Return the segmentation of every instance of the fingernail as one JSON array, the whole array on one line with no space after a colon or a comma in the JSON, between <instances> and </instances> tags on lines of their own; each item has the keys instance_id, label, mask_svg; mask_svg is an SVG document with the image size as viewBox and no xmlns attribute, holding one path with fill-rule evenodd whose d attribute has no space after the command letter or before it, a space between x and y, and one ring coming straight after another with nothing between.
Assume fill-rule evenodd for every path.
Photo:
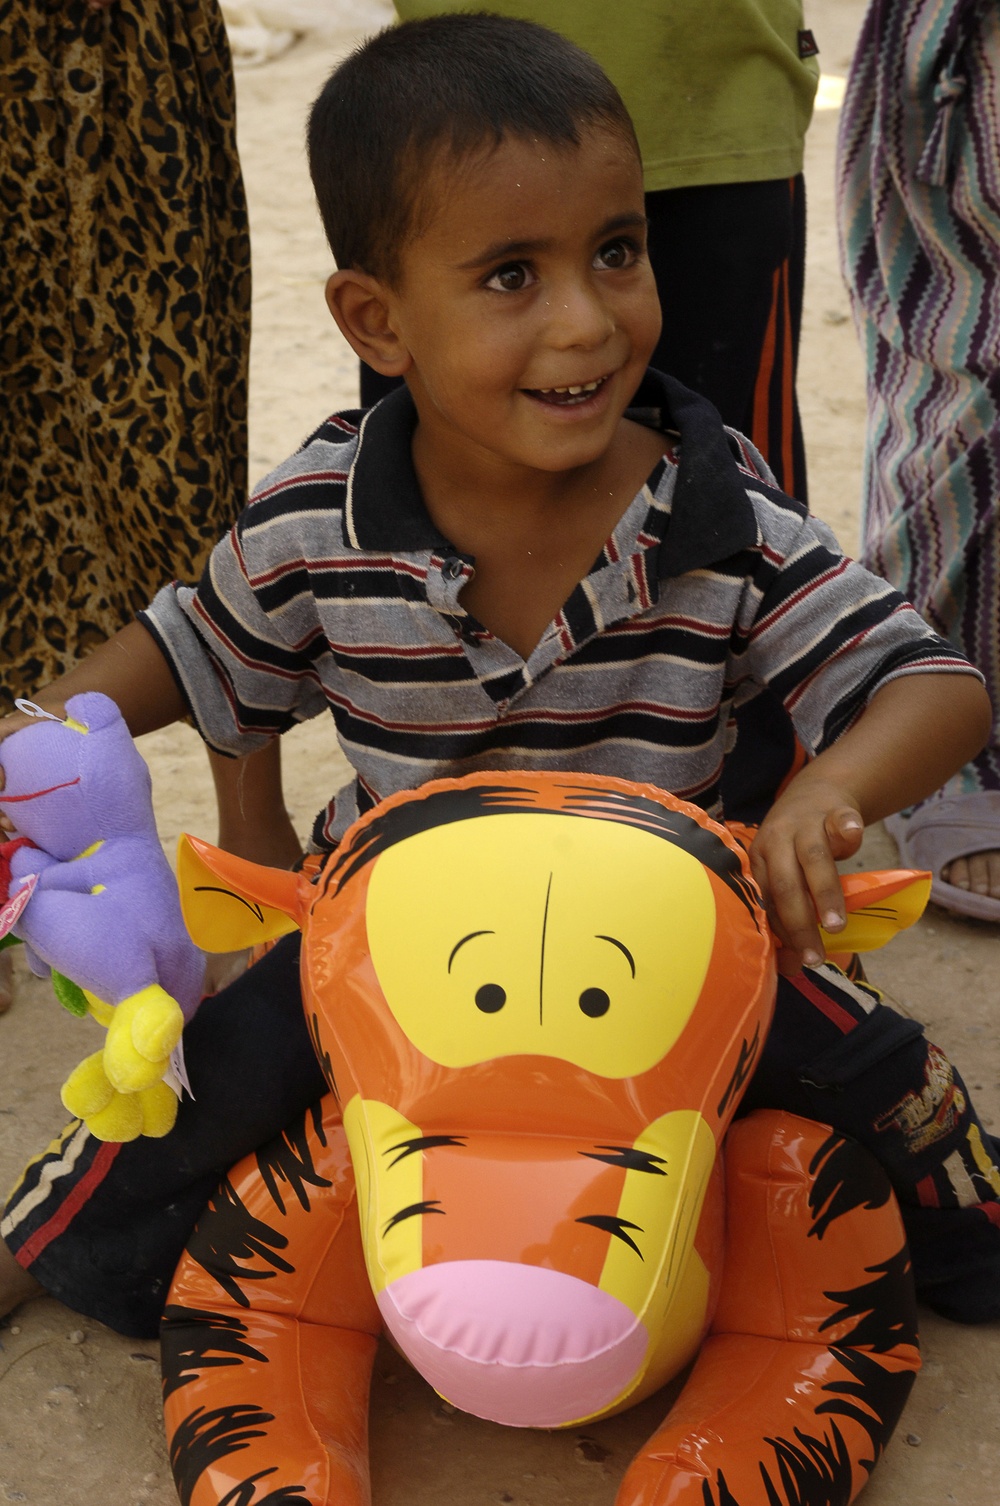
<instances>
[{"instance_id":1,"label":"fingernail","mask_svg":"<svg viewBox=\"0 0 1000 1506\"><path fill-rule=\"evenodd\" d=\"M844 918L840 913L830 911L823 917L822 924L827 931L835 931L841 929L844 924Z\"/></svg>"},{"instance_id":2,"label":"fingernail","mask_svg":"<svg viewBox=\"0 0 1000 1506\"><path fill-rule=\"evenodd\" d=\"M819 953L811 949L804 951L802 955L804 964L807 966L814 967L820 965L823 959Z\"/></svg>"}]
</instances>

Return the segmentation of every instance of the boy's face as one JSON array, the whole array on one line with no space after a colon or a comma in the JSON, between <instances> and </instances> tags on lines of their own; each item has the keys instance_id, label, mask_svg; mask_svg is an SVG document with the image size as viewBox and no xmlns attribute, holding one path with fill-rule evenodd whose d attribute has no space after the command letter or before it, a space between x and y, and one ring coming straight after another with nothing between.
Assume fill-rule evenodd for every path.
<instances>
[{"instance_id":1,"label":"boy's face","mask_svg":"<svg viewBox=\"0 0 1000 1506\"><path fill-rule=\"evenodd\" d=\"M511 138L484 157L458 164L443 159L424 191L433 215L404 251L399 285L387 295L390 325L410 358L405 375L418 408L423 451L466 467L516 466L557 473L588 464L603 456L643 375L659 335L661 318L653 276L645 254L646 227L641 169L632 143L611 129L587 129L577 147Z\"/></svg>"}]
</instances>

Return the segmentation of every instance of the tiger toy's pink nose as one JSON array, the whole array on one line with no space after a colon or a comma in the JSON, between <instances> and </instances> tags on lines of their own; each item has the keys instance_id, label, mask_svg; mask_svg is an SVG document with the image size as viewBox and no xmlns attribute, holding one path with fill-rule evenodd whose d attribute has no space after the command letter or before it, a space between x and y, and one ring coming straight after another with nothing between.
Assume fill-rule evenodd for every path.
<instances>
[{"instance_id":1,"label":"tiger toy's pink nose","mask_svg":"<svg viewBox=\"0 0 1000 1506\"><path fill-rule=\"evenodd\" d=\"M378 1296L386 1327L404 1354L435 1390L466 1412L510 1426L555 1427L588 1417L615 1401L641 1366L648 1345L645 1327L620 1300L573 1276L546 1268L487 1260L469 1260L432 1265L398 1278Z\"/></svg>"}]
</instances>

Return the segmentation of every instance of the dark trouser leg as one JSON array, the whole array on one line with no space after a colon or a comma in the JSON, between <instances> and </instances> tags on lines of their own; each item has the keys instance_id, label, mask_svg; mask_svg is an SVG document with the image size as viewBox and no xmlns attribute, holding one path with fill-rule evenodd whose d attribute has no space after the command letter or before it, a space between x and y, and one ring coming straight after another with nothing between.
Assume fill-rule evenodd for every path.
<instances>
[{"instance_id":1,"label":"dark trouser leg","mask_svg":"<svg viewBox=\"0 0 1000 1506\"><path fill-rule=\"evenodd\" d=\"M958 1321L977 1322L1000 1318L1000 1176L996 1145L979 1121L961 1077L938 1047L926 1040L921 1026L891 1010L869 984L848 981L832 964L779 981L775 1021L758 1068L740 1108L780 1108L823 1122L864 1145L886 1170L899 1200L909 1240L918 1295L937 1311Z\"/></svg>"},{"instance_id":2,"label":"dark trouser leg","mask_svg":"<svg viewBox=\"0 0 1000 1506\"><path fill-rule=\"evenodd\" d=\"M183 1100L174 1131L162 1140L140 1139L121 1147L96 1141L77 1122L28 1169L9 1201L0 1231L17 1260L52 1294L79 1312L132 1336L155 1337L173 1271L201 1210L232 1164L268 1141L327 1091L308 1036L302 1009L298 973L299 936L286 937L255 966L219 994L205 1001L184 1034L186 1061L195 1098Z\"/></svg>"},{"instance_id":3,"label":"dark trouser leg","mask_svg":"<svg viewBox=\"0 0 1000 1506\"><path fill-rule=\"evenodd\" d=\"M800 178L662 190L645 195L650 224L649 253L663 311L663 332L651 362L710 399L728 424L747 434L764 456L782 488L806 500L805 456L795 390L805 264L805 187ZM737 711L738 741L725 766L722 795L727 818L754 824L761 822L783 782L802 758L789 717L778 699L766 691Z\"/></svg>"},{"instance_id":4,"label":"dark trouser leg","mask_svg":"<svg viewBox=\"0 0 1000 1506\"><path fill-rule=\"evenodd\" d=\"M649 253L664 315L663 332L651 363L711 399L726 423L751 437L785 490L806 501L805 457L795 391L805 263L805 181L799 178L659 190L645 195L650 224Z\"/></svg>"}]
</instances>

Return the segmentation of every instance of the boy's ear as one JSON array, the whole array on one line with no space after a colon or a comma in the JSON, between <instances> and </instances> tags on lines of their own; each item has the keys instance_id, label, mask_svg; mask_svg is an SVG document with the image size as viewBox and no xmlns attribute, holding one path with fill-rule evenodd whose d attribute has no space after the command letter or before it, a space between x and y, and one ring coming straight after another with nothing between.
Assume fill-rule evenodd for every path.
<instances>
[{"instance_id":1,"label":"boy's ear","mask_svg":"<svg viewBox=\"0 0 1000 1506\"><path fill-rule=\"evenodd\" d=\"M370 366L384 376L395 377L404 375L411 365L411 356L390 325L389 297L383 284L369 274L353 269L342 269L332 274L326 285L326 301L336 323L355 353Z\"/></svg>"}]
</instances>

